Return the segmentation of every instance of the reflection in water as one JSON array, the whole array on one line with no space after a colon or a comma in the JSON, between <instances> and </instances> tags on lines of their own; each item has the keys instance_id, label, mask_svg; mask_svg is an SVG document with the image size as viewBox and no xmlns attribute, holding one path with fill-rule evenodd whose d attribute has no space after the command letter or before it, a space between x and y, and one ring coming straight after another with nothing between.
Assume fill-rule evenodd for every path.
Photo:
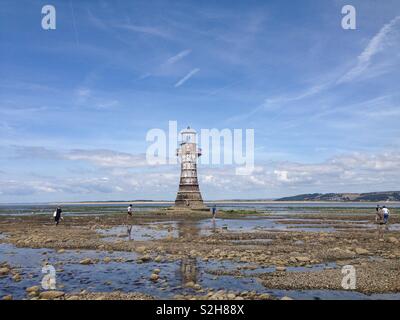
<instances>
[{"instance_id":1,"label":"reflection in water","mask_svg":"<svg viewBox=\"0 0 400 320\"><path fill-rule=\"evenodd\" d=\"M189 255L181 259L180 263L180 267L178 273L178 279L180 279L182 287L189 282L197 283L199 279L198 278L198 270L197 259L196 257L192 257ZM177 225L179 238L185 238L187 239L200 236L200 231L199 224L195 221L191 222L185 221L180 221Z\"/></svg>"},{"instance_id":2,"label":"reflection in water","mask_svg":"<svg viewBox=\"0 0 400 320\"><path fill-rule=\"evenodd\" d=\"M127 226L128 241L129 240L133 240L132 237L132 231L133 225L129 225L131 226Z\"/></svg>"},{"instance_id":3,"label":"reflection in water","mask_svg":"<svg viewBox=\"0 0 400 320\"><path fill-rule=\"evenodd\" d=\"M178 233L179 238L186 238L188 239L199 236L200 234L200 230L198 224L195 222L183 221L181 221L177 223Z\"/></svg>"},{"instance_id":4,"label":"reflection in water","mask_svg":"<svg viewBox=\"0 0 400 320\"><path fill-rule=\"evenodd\" d=\"M385 232L389 231L389 228L387 224L382 224L378 223L377 226L377 232L378 240L381 239L385 238L384 237Z\"/></svg>"},{"instance_id":5,"label":"reflection in water","mask_svg":"<svg viewBox=\"0 0 400 320\"><path fill-rule=\"evenodd\" d=\"M192 257L186 257L181 260L180 267L180 276L182 285L184 285L189 282L197 283L198 280L197 259Z\"/></svg>"},{"instance_id":6,"label":"reflection in water","mask_svg":"<svg viewBox=\"0 0 400 320\"><path fill-rule=\"evenodd\" d=\"M214 217L212 220L212 230L211 228L212 232L212 233L216 233L216 221Z\"/></svg>"}]
</instances>

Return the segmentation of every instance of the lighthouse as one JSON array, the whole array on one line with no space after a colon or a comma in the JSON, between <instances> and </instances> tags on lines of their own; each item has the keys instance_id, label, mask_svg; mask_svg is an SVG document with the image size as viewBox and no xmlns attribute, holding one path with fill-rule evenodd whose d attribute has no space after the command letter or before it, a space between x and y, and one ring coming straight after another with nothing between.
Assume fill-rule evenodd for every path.
<instances>
[{"instance_id":1,"label":"lighthouse","mask_svg":"<svg viewBox=\"0 0 400 320\"><path fill-rule=\"evenodd\" d=\"M201 154L201 149L197 148L196 137L197 132L189 127L180 132L181 138L180 148L177 149L177 156L179 157L181 164L181 171L179 188L175 202L175 206L179 208L201 209L205 208L202 197L200 192L197 174L197 161Z\"/></svg>"}]
</instances>

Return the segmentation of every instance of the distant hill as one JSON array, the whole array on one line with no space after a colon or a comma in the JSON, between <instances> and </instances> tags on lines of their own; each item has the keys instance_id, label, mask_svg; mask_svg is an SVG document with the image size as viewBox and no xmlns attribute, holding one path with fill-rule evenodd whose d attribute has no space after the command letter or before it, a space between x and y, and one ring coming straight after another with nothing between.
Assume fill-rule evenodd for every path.
<instances>
[{"instance_id":1,"label":"distant hill","mask_svg":"<svg viewBox=\"0 0 400 320\"><path fill-rule=\"evenodd\" d=\"M274 201L343 201L341 202L348 201L361 202L363 201L368 202L391 201L400 201L400 191L391 191L387 192L382 192L360 193L330 193L324 194L318 193L308 194L304 194L288 197L277 199Z\"/></svg>"}]
</instances>

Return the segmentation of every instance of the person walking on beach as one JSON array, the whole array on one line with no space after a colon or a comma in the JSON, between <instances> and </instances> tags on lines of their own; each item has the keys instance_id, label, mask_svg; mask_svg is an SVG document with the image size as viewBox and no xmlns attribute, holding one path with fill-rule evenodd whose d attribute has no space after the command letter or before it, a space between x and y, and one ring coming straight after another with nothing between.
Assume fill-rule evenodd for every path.
<instances>
[{"instance_id":1,"label":"person walking on beach","mask_svg":"<svg viewBox=\"0 0 400 320\"><path fill-rule=\"evenodd\" d=\"M212 218L214 221L216 216L217 210L216 205L214 205L211 209L212 214Z\"/></svg>"},{"instance_id":2,"label":"person walking on beach","mask_svg":"<svg viewBox=\"0 0 400 320\"><path fill-rule=\"evenodd\" d=\"M389 209L385 206L384 205L382 209L383 219L383 223L386 224L387 224L389 219L390 213Z\"/></svg>"},{"instance_id":3,"label":"person walking on beach","mask_svg":"<svg viewBox=\"0 0 400 320\"><path fill-rule=\"evenodd\" d=\"M133 211L133 209L132 204L130 204L127 209L127 211L128 217L132 217Z\"/></svg>"},{"instance_id":4,"label":"person walking on beach","mask_svg":"<svg viewBox=\"0 0 400 320\"><path fill-rule=\"evenodd\" d=\"M58 226L59 223L62 218L61 216L62 212L62 210L59 206L56 209L55 213L54 211L54 218L56 226Z\"/></svg>"}]
</instances>

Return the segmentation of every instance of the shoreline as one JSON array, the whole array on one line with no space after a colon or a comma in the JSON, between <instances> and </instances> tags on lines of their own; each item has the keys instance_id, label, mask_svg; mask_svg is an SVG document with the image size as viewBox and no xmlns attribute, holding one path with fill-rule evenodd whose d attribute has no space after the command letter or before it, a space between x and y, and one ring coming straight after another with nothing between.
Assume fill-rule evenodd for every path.
<instances>
[{"instance_id":1,"label":"shoreline","mask_svg":"<svg viewBox=\"0 0 400 320\"><path fill-rule=\"evenodd\" d=\"M374 205L379 204L396 205L400 205L400 201L376 201L378 202L370 201L291 201L263 200L242 200L238 201L220 200L215 200L213 201L204 201L204 205L211 204L230 204L234 205L239 204L269 204L273 205L280 204L322 204L343 205L347 204L352 205ZM136 205L168 205L173 206L175 201L90 201L74 202L62 201L60 202L54 202L32 203L0 203L0 206L18 206L25 205L40 206L38 205L50 206L63 205L61 206L76 205L127 205L131 204Z\"/></svg>"}]
</instances>

